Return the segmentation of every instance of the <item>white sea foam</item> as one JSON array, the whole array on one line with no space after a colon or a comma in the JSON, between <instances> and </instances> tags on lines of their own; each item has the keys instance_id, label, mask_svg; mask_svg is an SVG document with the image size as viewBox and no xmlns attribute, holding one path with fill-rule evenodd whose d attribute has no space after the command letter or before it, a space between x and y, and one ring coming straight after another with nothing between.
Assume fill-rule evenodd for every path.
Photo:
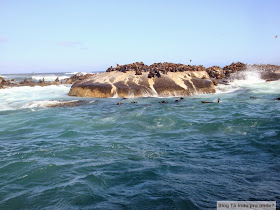
<instances>
[{"instance_id":1,"label":"white sea foam","mask_svg":"<svg viewBox=\"0 0 280 210\"><path fill-rule=\"evenodd\" d=\"M63 104L71 102L75 102L78 100L74 100L68 101L70 100L65 101L51 100L44 100L40 101L33 101L25 103L21 108L39 108L46 107L54 105Z\"/></svg>"},{"instance_id":2,"label":"white sea foam","mask_svg":"<svg viewBox=\"0 0 280 210\"><path fill-rule=\"evenodd\" d=\"M54 105L63 103L64 102L53 100L46 100L42 101L33 101L25 103L21 108L33 108L42 107L46 107L50 105Z\"/></svg>"},{"instance_id":3,"label":"white sea foam","mask_svg":"<svg viewBox=\"0 0 280 210\"><path fill-rule=\"evenodd\" d=\"M216 89L216 93L218 94L225 93L229 93L234 92L242 88L240 87L231 85L231 84L228 85L220 84L214 89Z\"/></svg>"},{"instance_id":4,"label":"white sea foam","mask_svg":"<svg viewBox=\"0 0 280 210\"><path fill-rule=\"evenodd\" d=\"M40 81L39 80L41 79L42 81L43 77L45 81L55 81L58 76L59 80L66 79L70 77L71 76L65 76L49 75L35 75L37 76L32 76L32 80Z\"/></svg>"},{"instance_id":5,"label":"white sea foam","mask_svg":"<svg viewBox=\"0 0 280 210\"><path fill-rule=\"evenodd\" d=\"M274 81L268 82L260 83L257 85L255 85L251 86L251 92L258 94L278 94L280 97L279 93L280 95L280 80L276 80L278 81Z\"/></svg>"},{"instance_id":6,"label":"white sea foam","mask_svg":"<svg viewBox=\"0 0 280 210\"><path fill-rule=\"evenodd\" d=\"M230 83L239 86L244 86L257 84L261 83L265 83L265 80L261 79L261 72L259 71L249 70L251 71L245 71L239 72L233 77L233 81Z\"/></svg>"},{"instance_id":7,"label":"white sea foam","mask_svg":"<svg viewBox=\"0 0 280 210\"><path fill-rule=\"evenodd\" d=\"M54 86L47 86L43 87L39 86L33 87L15 87L11 88L3 89L0 90L0 111L7 110L12 110L25 108L29 108L40 107L49 105L53 103L58 103L55 101L71 98L67 95L70 89L70 86L60 85L61 86L56 86L52 85Z\"/></svg>"},{"instance_id":8,"label":"white sea foam","mask_svg":"<svg viewBox=\"0 0 280 210\"><path fill-rule=\"evenodd\" d=\"M240 89L245 88L253 88L257 87L261 85L265 85L266 83L266 81L262 79L261 78L261 72L251 68L246 71L242 71L231 75L230 81L228 85L221 84L216 87L216 92L219 93L228 93L233 92Z\"/></svg>"}]
</instances>

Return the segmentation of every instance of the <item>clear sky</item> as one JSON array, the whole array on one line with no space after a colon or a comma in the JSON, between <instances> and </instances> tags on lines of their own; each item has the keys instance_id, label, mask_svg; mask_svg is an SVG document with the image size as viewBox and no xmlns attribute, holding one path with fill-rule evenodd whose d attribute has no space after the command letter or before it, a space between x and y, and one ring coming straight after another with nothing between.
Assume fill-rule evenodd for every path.
<instances>
[{"instance_id":1,"label":"clear sky","mask_svg":"<svg viewBox=\"0 0 280 210\"><path fill-rule=\"evenodd\" d=\"M112 65L131 63L137 61L142 61L147 64L151 64L155 62L169 62L189 64L189 60L192 59L192 64L208 66L217 65L223 66L235 61L239 61L247 63L268 63L280 65L280 0L195 0L191 1L181 0L77 0L0 0L0 74L9 73L78 71L101 71ZM279 37L275 40L275 34Z\"/></svg>"}]
</instances>

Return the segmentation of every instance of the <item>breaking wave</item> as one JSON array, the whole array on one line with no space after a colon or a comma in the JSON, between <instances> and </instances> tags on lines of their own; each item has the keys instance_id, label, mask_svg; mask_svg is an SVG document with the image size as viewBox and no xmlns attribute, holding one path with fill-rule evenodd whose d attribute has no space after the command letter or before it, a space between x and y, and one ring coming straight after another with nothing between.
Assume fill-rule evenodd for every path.
<instances>
[{"instance_id":1,"label":"breaking wave","mask_svg":"<svg viewBox=\"0 0 280 210\"><path fill-rule=\"evenodd\" d=\"M58 79L59 77L59 81L60 80L66 79L71 77L69 76L65 76L49 75L38 75L30 77L32 78L32 80L38 81L43 79L43 77L45 81L55 81L57 77Z\"/></svg>"},{"instance_id":2,"label":"breaking wave","mask_svg":"<svg viewBox=\"0 0 280 210\"><path fill-rule=\"evenodd\" d=\"M248 70L244 71L237 72L236 74L232 74L230 78L229 79L229 83L227 84L219 84L217 88L216 86L216 92L219 93L226 93L233 92L242 88L253 88L260 87L260 85L265 84L267 84L265 80L261 79L261 71L253 69L254 68L249 68Z\"/></svg>"},{"instance_id":3,"label":"breaking wave","mask_svg":"<svg viewBox=\"0 0 280 210\"><path fill-rule=\"evenodd\" d=\"M14 110L27 108L42 107L56 103L58 103L58 100L68 99L71 98L67 95L70 89L70 86L62 85L57 86L53 85L51 86L47 86L43 87L39 86L33 87L19 87L7 88L0 91L0 98L3 100L0 100L0 111L9 110Z\"/></svg>"}]
</instances>

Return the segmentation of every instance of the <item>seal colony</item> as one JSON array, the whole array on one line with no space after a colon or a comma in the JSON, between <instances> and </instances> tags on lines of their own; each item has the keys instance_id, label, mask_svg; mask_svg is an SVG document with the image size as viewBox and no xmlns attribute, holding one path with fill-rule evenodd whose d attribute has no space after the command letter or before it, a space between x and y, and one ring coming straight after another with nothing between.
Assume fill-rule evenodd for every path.
<instances>
[{"instance_id":1,"label":"seal colony","mask_svg":"<svg viewBox=\"0 0 280 210\"><path fill-rule=\"evenodd\" d=\"M268 81L280 79L280 66L272 65L248 65L240 62L234 63L223 68L216 66L206 68L201 65L197 66L193 65L189 65L169 63L155 63L149 66L144 64L143 62L135 62L135 63L123 65L118 65L113 68L112 66L107 69L106 72L97 74L78 81L73 84L69 92L69 96L86 97L94 97L98 98L117 97L129 98L136 97L164 97L185 96L197 94L202 94L215 93L215 86L219 84L227 84L231 76L241 71L245 71L249 68L253 68L257 70L262 71L261 76Z\"/></svg>"}]
</instances>

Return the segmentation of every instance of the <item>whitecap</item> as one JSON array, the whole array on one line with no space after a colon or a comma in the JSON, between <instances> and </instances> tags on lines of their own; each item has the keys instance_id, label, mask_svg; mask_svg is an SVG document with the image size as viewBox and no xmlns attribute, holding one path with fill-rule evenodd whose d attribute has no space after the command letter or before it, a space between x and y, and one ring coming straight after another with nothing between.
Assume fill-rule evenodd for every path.
<instances>
[{"instance_id":1,"label":"whitecap","mask_svg":"<svg viewBox=\"0 0 280 210\"><path fill-rule=\"evenodd\" d=\"M25 104L20 108L38 108L54 106L56 105L63 104L71 102L77 102L78 100L65 101L57 100L45 100L41 101L32 101Z\"/></svg>"},{"instance_id":2,"label":"whitecap","mask_svg":"<svg viewBox=\"0 0 280 210\"><path fill-rule=\"evenodd\" d=\"M33 108L46 107L52 105L54 105L62 103L63 102L52 100L47 100L43 101L32 101L25 104L21 107L19 108Z\"/></svg>"},{"instance_id":3,"label":"whitecap","mask_svg":"<svg viewBox=\"0 0 280 210\"><path fill-rule=\"evenodd\" d=\"M216 93L220 94L221 93L229 93L234 92L240 89L245 88L253 89L260 86L261 85L265 85L267 84L265 80L261 79L261 71L255 69L251 67L250 67L245 71L241 71L231 75L230 79L229 77L229 82L227 85L223 84L219 84L215 89L216 89Z\"/></svg>"},{"instance_id":4,"label":"whitecap","mask_svg":"<svg viewBox=\"0 0 280 210\"><path fill-rule=\"evenodd\" d=\"M68 99L71 98L67 95L70 89L70 86L62 85L57 86L53 85L51 86L47 86L43 87L39 86L31 87L26 86L22 87L17 87L2 89L0 91L0 111L8 110L12 110L25 108L40 107L44 106L50 103L57 103L52 101L55 101L64 99Z\"/></svg>"},{"instance_id":5,"label":"whitecap","mask_svg":"<svg viewBox=\"0 0 280 210\"><path fill-rule=\"evenodd\" d=\"M61 80L66 79L71 77L69 76L65 76L49 75L38 75L30 77L32 78L32 80L38 81L44 79L46 81L55 81L57 77L60 81Z\"/></svg>"}]
</instances>

